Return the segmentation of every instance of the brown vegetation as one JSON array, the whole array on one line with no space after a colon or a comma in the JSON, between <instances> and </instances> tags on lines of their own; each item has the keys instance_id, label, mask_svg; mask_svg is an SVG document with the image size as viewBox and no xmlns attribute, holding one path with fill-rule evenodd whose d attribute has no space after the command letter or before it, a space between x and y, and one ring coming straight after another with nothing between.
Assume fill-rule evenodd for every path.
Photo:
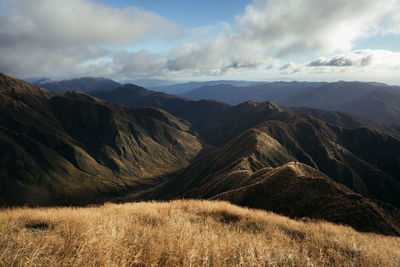
<instances>
[{"instance_id":1,"label":"brown vegetation","mask_svg":"<svg viewBox=\"0 0 400 267\"><path fill-rule=\"evenodd\" d=\"M240 208L226 202L208 201L181 200L167 203L132 203L120 205L109 204L99 207L75 208L43 208L33 209L23 208L5 209L0 212L0 266L147 266L161 265L166 266L233 266L237 265L248 266L262 265L279 266L285 265L298 266L320 266L325 265L344 266L400 266L400 239L396 237L388 237L375 234L360 234L349 227L314 221L296 221L264 211Z\"/></svg>"}]
</instances>

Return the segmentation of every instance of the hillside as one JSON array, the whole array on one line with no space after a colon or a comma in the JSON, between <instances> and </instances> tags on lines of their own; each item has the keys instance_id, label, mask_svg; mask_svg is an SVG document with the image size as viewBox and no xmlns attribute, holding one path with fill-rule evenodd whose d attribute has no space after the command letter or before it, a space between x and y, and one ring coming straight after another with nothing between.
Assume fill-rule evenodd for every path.
<instances>
[{"instance_id":1,"label":"hillside","mask_svg":"<svg viewBox=\"0 0 400 267\"><path fill-rule=\"evenodd\" d=\"M383 84L355 82L338 82L336 83L330 83L303 93L297 94L293 96L285 102L286 105L299 106L304 106L327 110L333 110L346 112L369 119L390 123L400 123L400 111L399 107L400 101L400 86L390 86Z\"/></svg>"},{"instance_id":2,"label":"hillside","mask_svg":"<svg viewBox=\"0 0 400 267\"><path fill-rule=\"evenodd\" d=\"M152 184L152 178L184 167L198 154L202 147L197 138L187 132L189 126L162 110L151 108L127 108L110 104L78 92L71 92L63 96L50 93L42 89L11 77L0 74L0 170L1 178L0 205L47 205L52 204L81 205L101 201L111 196L133 188Z\"/></svg>"},{"instance_id":3,"label":"hillside","mask_svg":"<svg viewBox=\"0 0 400 267\"><path fill-rule=\"evenodd\" d=\"M375 129L379 130L397 137L400 137L400 124L390 124L367 119L349 114L349 113L333 111L327 111L323 110L304 107L286 107L284 108L290 111L300 114L306 114L310 115L315 118L322 120L331 124L345 128L356 128L363 127Z\"/></svg>"},{"instance_id":4,"label":"hillside","mask_svg":"<svg viewBox=\"0 0 400 267\"><path fill-rule=\"evenodd\" d=\"M120 86L120 84L110 79L104 78L100 78L85 77L81 78L50 82L39 82L35 84L47 90L58 93L64 93L68 91L74 91L72 90L80 91L88 93L92 91L101 90L111 90L116 88Z\"/></svg>"},{"instance_id":5,"label":"hillside","mask_svg":"<svg viewBox=\"0 0 400 267\"><path fill-rule=\"evenodd\" d=\"M194 100L204 99L220 101L235 105L247 101L254 101L258 102L271 101L279 105L292 106L301 106L326 110L347 112L351 114L373 120L394 124L400 123L400 87L378 83L358 82L345 82L341 81L330 83L296 82L276 82L245 86L240 87L228 84L219 84L197 88L182 94L186 98Z\"/></svg>"},{"instance_id":6,"label":"hillside","mask_svg":"<svg viewBox=\"0 0 400 267\"><path fill-rule=\"evenodd\" d=\"M400 207L400 174L398 170L398 159L400 155L400 140L383 133L364 128L348 129L331 125L309 116L294 113L285 108L281 108L270 102L259 103L248 101L235 106L229 106L218 102L204 101L190 101L169 95L156 93L129 85L118 98L113 98L116 90L106 92L108 100L134 106L140 104L160 107L179 117L183 117L191 123L191 128L208 144L217 147L221 147L231 140L249 129L256 127L277 141L291 156L293 161L298 161L318 169L337 182L344 184L352 190L367 197L381 200ZM396 128L387 128L385 123L376 123L363 119L358 119L359 125L354 125L364 127L373 126L393 132ZM328 116L331 112L318 111L319 117ZM137 97L138 92L145 92L144 97ZM342 120L336 120L335 123L341 125ZM242 145L237 145L239 151ZM347 115L342 115L343 120Z\"/></svg>"},{"instance_id":7,"label":"hillside","mask_svg":"<svg viewBox=\"0 0 400 267\"><path fill-rule=\"evenodd\" d=\"M176 82L172 84L164 85L156 86L158 85L148 85L132 82L133 83L137 84L150 89L157 91L164 92L169 94L173 94L184 95L185 93L202 87L211 86L222 84L230 85L238 87L242 87L260 84L265 82L244 81L232 80L217 80L215 81L194 82L178 83Z\"/></svg>"},{"instance_id":8,"label":"hillside","mask_svg":"<svg viewBox=\"0 0 400 267\"><path fill-rule=\"evenodd\" d=\"M331 125L307 115L297 115L287 111L269 102L261 103L247 102L230 108L226 111L215 116L209 120L201 137L209 143L221 147L235 137L252 128L256 128L274 139L292 155L298 161L318 169L336 181L367 197L379 199L400 207L400 200L398 192L400 192L400 175L397 161L400 157L400 139L366 128L347 129Z\"/></svg>"},{"instance_id":9,"label":"hillside","mask_svg":"<svg viewBox=\"0 0 400 267\"><path fill-rule=\"evenodd\" d=\"M215 115L224 111L230 106L226 104L214 101L205 100L203 101L191 101L179 96L148 90L142 87L130 84L126 84L110 91L94 91L89 94L101 99L131 107L146 106L161 108L173 115L184 119L190 122L193 129L198 129L203 128L207 121Z\"/></svg>"},{"instance_id":10,"label":"hillside","mask_svg":"<svg viewBox=\"0 0 400 267\"><path fill-rule=\"evenodd\" d=\"M268 212L237 207L226 202L193 201L175 201L167 203L134 203L119 205L108 204L100 207L79 208L27 209L8 209L0 211L0 265L9 266L24 266L28 265L53 266L121 266L125 265L150 266L261 266L392 266L397 266L400 261L400 241L398 237L389 237L373 234L361 234L348 227L312 220L306 221L294 220Z\"/></svg>"},{"instance_id":11,"label":"hillside","mask_svg":"<svg viewBox=\"0 0 400 267\"><path fill-rule=\"evenodd\" d=\"M384 133L366 128L344 129L303 114L295 114L270 102L256 103L250 101L234 106L212 101L190 101L180 97L151 91L132 85L125 85L110 91L93 92L111 101L129 105L153 106L165 108L169 113L183 115L177 118L162 110L152 107L128 107L110 103L77 91L70 91L61 96L8 76L1 75L1 129L1 196L0 201L3 206L24 205L82 205L107 201L130 201L179 198L224 199L241 205L270 210L293 217L309 217L351 225L357 230L399 235L400 177L398 162L400 155L400 140Z\"/></svg>"},{"instance_id":12,"label":"hillside","mask_svg":"<svg viewBox=\"0 0 400 267\"><path fill-rule=\"evenodd\" d=\"M207 85L195 88L182 94L182 96L192 100L210 99L227 103L234 105L247 101L251 101L262 102L268 100L282 105L286 99L290 96L316 88L326 83L292 82L276 82L244 85L240 86L221 82L217 84Z\"/></svg>"},{"instance_id":13,"label":"hillside","mask_svg":"<svg viewBox=\"0 0 400 267\"><path fill-rule=\"evenodd\" d=\"M149 106L161 108L178 117L183 118L192 124L192 129L201 131L206 135L211 124L210 119L215 122L217 116L219 121L222 114L228 114L231 109L229 105L219 102L208 100L203 100L193 101L179 96L148 90L142 87L130 84L125 84L113 90L107 91L93 91L89 93L98 98L106 100L111 102L133 107L142 106ZM400 136L400 124L391 124L370 120L343 112L339 112L303 107L284 107L285 110L301 114L308 114L316 118L340 127L349 128L353 128L364 127L376 129L395 136ZM274 83L277 91L283 91L279 94L282 96L294 88L285 88L285 83ZM236 89L242 91L244 88L237 87ZM301 83L292 83L293 87ZM259 85L256 90L264 85ZM250 103L253 101L247 101L244 103ZM314 86L320 85L317 82ZM258 99L264 99L263 96ZM245 94L251 95L249 92Z\"/></svg>"},{"instance_id":14,"label":"hillside","mask_svg":"<svg viewBox=\"0 0 400 267\"><path fill-rule=\"evenodd\" d=\"M301 163L284 147L275 139L262 130L252 129L226 143L224 147L213 152L194 162L184 169L165 177L164 182L140 195L128 195L118 201L130 201L134 199L174 199L179 198L222 199L239 205L269 210L292 217L309 217L349 225L361 231L377 232L387 234L400 235L400 209L394 207L381 202L366 198L330 178L319 170ZM396 199L397 195L392 193L392 197Z\"/></svg>"}]
</instances>

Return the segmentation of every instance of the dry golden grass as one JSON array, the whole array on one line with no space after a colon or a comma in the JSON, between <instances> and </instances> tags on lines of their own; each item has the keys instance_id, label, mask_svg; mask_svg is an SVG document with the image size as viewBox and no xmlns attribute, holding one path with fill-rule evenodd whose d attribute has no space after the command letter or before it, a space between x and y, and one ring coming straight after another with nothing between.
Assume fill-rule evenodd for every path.
<instances>
[{"instance_id":1,"label":"dry golden grass","mask_svg":"<svg viewBox=\"0 0 400 267\"><path fill-rule=\"evenodd\" d=\"M25 208L7 209L0 211L0 266L178 266L265 266L319 266L323 265L346 266L400 266L400 238L358 233L350 228L323 222L305 222L297 221L263 211L241 208L225 202L182 200L163 203L152 202L148 203L109 204L99 207L75 208L43 208L33 209Z\"/></svg>"}]
</instances>

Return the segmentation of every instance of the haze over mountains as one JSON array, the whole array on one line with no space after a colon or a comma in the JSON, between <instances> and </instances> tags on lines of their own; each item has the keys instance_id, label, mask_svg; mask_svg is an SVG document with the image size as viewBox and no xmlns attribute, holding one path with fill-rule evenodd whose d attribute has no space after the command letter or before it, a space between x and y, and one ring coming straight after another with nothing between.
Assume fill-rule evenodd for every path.
<instances>
[{"instance_id":1,"label":"haze over mountains","mask_svg":"<svg viewBox=\"0 0 400 267\"><path fill-rule=\"evenodd\" d=\"M292 217L307 217L347 224L359 230L400 236L400 139L396 137L398 130L395 126L360 118L343 113L301 108L280 107L269 101L259 103L249 101L233 106L212 100L189 100L183 97L152 91L130 84L120 85L115 88L103 87L102 81L95 83L83 79L82 89L93 96L74 90L62 95L50 92L4 74L0 78L1 114L0 119L1 205L82 205L110 200L117 201L188 198L223 199L240 205L269 210ZM329 92L332 84L318 83L285 84L277 82L276 95L279 87L283 90L313 91L328 86L323 92ZM383 85L372 85L365 90L377 93L371 87ZM364 90L356 86L355 91Z\"/></svg>"},{"instance_id":2,"label":"haze over mountains","mask_svg":"<svg viewBox=\"0 0 400 267\"><path fill-rule=\"evenodd\" d=\"M398 128L400 124L400 86L392 86L380 83L354 82L336 82L332 83L320 82L262 82L240 81L210 81L206 82L193 82L161 86L153 86L149 89L169 94L178 95L191 100L214 100L233 105L248 101L253 101L257 102L270 101L282 106L305 107L338 112L343 112L367 119L397 125L393 128ZM73 90L78 90L89 93L96 91L109 91L122 85L106 78L82 78L57 82L39 83L37 85L51 91L62 93Z\"/></svg>"},{"instance_id":3,"label":"haze over mountains","mask_svg":"<svg viewBox=\"0 0 400 267\"><path fill-rule=\"evenodd\" d=\"M232 104L237 104L248 100L257 101L272 101L280 105L291 106L302 106L333 111L339 111L346 112L369 119L389 123L400 123L400 86L391 86L384 84L375 83L355 82L320 83L294 82L275 82L273 83L266 83L254 86L240 87L224 84L202 87L187 92L182 95L192 100L206 99L211 99Z\"/></svg>"},{"instance_id":4,"label":"haze over mountains","mask_svg":"<svg viewBox=\"0 0 400 267\"><path fill-rule=\"evenodd\" d=\"M120 84L110 79L104 78L97 78L86 77L82 78L67 80L58 81L50 82L42 82L42 80L35 82L36 85L41 87L47 90L58 93L64 93L68 91L79 90L77 91L88 92L98 90L111 90L120 86Z\"/></svg>"}]
</instances>

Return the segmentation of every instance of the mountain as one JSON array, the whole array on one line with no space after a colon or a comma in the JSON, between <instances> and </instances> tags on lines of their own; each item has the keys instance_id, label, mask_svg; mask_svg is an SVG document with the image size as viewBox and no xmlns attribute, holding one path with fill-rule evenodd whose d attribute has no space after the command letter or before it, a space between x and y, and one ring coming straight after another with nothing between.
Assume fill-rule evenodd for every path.
<instances>
[{"instance_id":1,"label":"mountain","mask_svg":"<svg viewBox=\"0 0 400 267\"><path fill-rule=\"evenodd\" d=\"M272 101L278 105L307 107L333 111L347 112L351 114L369 119L392 124L396 124L400 123L400 87L377 83L357 82L342 82L326 83L290 82L283 82L265 83L256 85L240 87L227 84L220 84L211 86L207 86L195 89L182 94L185 97L194 100L205 99L221 101L231 104L238 104L248 100L260 102L266 101Z\"/></svg>"},{"instance_id":2,"label":"mountain","mask_svg":"<svg viewBox=\"0 0 400 267\"><path fill-rule=\"evenodd\" d=\"M234 105L247 101L262 102L268 100L280 104L284 104L284 101L290 96L301 92L305 92L311 89L317 88L326 83L293 82L274 82L270 83L253 84L242 86L238 86L234 84L222 83L212 85L208 85L191 90L181 95L191 100L210 99L227 103Z\"/></svg>"},{"instance_id":3,"label":"mountain","mask_svg":"<svg viewBox=\"0 0 400 267\"><path fill-rule=\"evenodd\" d=\"M193 128L205 130L211 126L209 120L214 121L216 116L218 117L229 109L229 105L219 102L208 100L193 101L180 96L149 90L139 86L131 84L125 84L113 90L107 91L92 91L90 94L94 96L111 102L133 107L142 106L151 106L161 108L178 117L183 118L192 123ZM308 114L316 118L341 127L348 128L353 128L364 127L376 129L395 136L400 136L400 124L391 124L379 122L352 115L348 113L322 110L303 107L285 107L284 109L297 113L301 113ZM225 115L228 117L232 115Z\"/></svg>"},{"instance_id":4,"label":"mountain","mask_svg":"<svg viewBox=\"0 0 400 267\"><path fill-rule=\"evenodd\" d=\"M72 91L59 95L5 75L0 75L0 204L4 206L25 205L83 205L108 201L166 200L180 198L222 199L244 206L268 210L294 217L308 217L350 225L360 231L367 231L400 236L400 169L400 139L380 131L364 128L347 129L323 121L306 114L296 113L270 102L259 103L248 101L234 106L214 101L191 101L181 97L152 91L133 85L124 85L110 91L91 91L105 101L78 91Z\"/></svg>"},{"instance_id":5,"label":"mountain","mask_svg":"<svg viewBox=\"0 0 400 267\"><path fill-rule=\"evenodd\" d=\"M221 84L226 85L230 85L238 87L245 87L265 83L263 82L248 81L226 80L219 80L215 81L194 82L180 83L166 85L154 85L141 83L141 82L137 83L133 82L134 83L146 87L153 90L167 93L172 94L184 95L188 92L202 87L209 86L217 86ZM198 100L197 98L193 100ZM228 101L223 101L226 102Z\"/></svg>"},{"instance_id":6,"label":"mountain","mask_svg":"<svg viewBox=\"0 0 400 267\"><path fill-rule=\"evenodd\" d=\"M86 77L82 78L51 82L42 82L34 83L38 86L47 90L58 93L64 93L68 91L74 91L72 90L80 91L88 93L92 91L99 90L111 90L120 86L120 84L110 79L104 78L99 78Z\"/></svg>"},{"instance_id":7,"label":"mountain","mask_svg":"<svg viewBox=\"0 0 400 267\"><path fill-rule=\"evenodd\" d=\"M315 118L322 120L331 124L345 128L355 128L364 127L376 129L400 138L400 124L391 124L370 120L343 112L331 111L327 111L323 110L304 107L284 107L289 111L300 114L306 114L310 115Z\"/></svg>"},{"instance_id":8,"label":"mountain","mask_svg":"<svg viewBox=\"0 0 400 267\"><path fill-rule=\"evenodd\" d=\"M237 188L224 192L213 197L211 199L227 200L234 204L247 206L252 208L263 209L277 212L293 218L304 218L304 216L315 219L320 219L336 223L349 225L357 230L365 232L375 232L392 235L400 235L400 210L381 202L365 198L358 194L356 194L347 188L335 182L320 172L306 165L299 163L289 163L273 169L262 169L257 172L252 174L241 184Z\"/></svg>"},{"instance_id":9,"label":"mountain","mask_svg":"<svg viewBox=\"0 0 400 267\"><path fill-rule=\"evenodd\" d=\"M52 81L48 78L44 77L30 77L28 78L24 78L23 80L29 83L38 85L38 84L50 82Z\"/></svg>"},{"instance_id":10,"label":"mountain","mask_svg":"<svg viewBox=\"0 0 400 267\"><path fill-rule=\"evenodd\" d=\"M208 131L203 133L202 139L215 146L222 146L248 129L257 128L276 140L300 162L318 169L336 181L345 185L354 191L370 198L376 198L400 207L400 171L399 167L400 153L400 139L393 137L382 132L366 128L347 129L331 125L307 115L297 115L287 111L269 102L260 103L248 102L233 107L209 120L205 127Z\"/></svg>"},{"instance_id":11,"label":"mountain","mask_svg":"<svg viewBox=\"0 0 400 267\"><path fill-rule=\"evenodd\" d=\"M331 179L319 170L298 162L289 151L276 140L264 132L257 129L251 129L228 142L225 146L207 155L181 170L164 178L164 182L142 195L126 196L125 201L138 198L167 199L185 198L214 199L226 200L242 206L269 210L295 218L309 217L349 225L360 231L372 231L392 235L400 235L400 210L384 203L366 198Z\"/></svg>"},{"instance_id":12,"label":"mountain","mask_svg":"<svg viewBox=\"0 0 400 267\"><path fill-rule=\"evenodd\" d=\"M92 91L90 94L98 98L108 101L132 107L145 106L157 107L165 110L171 114L189 121L192 129L202 129L209 119L215 115L224 111L230 106L223 103L208 100L200 101L191 101L179 96L148 90L142 87L130 84L126 84L110 91Z\"/></svg>"},{"instance_id":13,"label":"mountain","mask_svg":"<svg viewBox=\"0 0 400 267\"><path fill-rule=\"evenodd\" d=\"M318 169L336 181L345 185L352 190L365 196L387 202L400 207L400 174L398 168L400 153L400 140L382 132L364 128L347 129L329 124L307 115L296 114L269 102L260 103L252 102L247 102L234 106L224 105L218 102L200 101L190 101L169 95L155 93L141 88L131 87L128 91L117 99L111 97L116 91L106 92L110 96L105 99L113 101L123 100L122 104L131 105L146 105L159 107L164 109L176 116L183 117L191 123L191 128L206 144L216 147L222 147L233 138L252 128L260 129L279 142L295 160ZM137 92L142 92L145 97L137 97ZM207 105L213 104L212 109Z\"/></svg>"},{"instance_id":14,"label":"mountain","mask_svg":"<svg viewBox=\"0 0 400 267\"><path fill-rule=\"evenodd\" d=\"M107 103L80 92L70 92L64 95L58 95L14 78L0 74L0 205L8 205L72 205L81 205L103 201L113 195L135 188L152 184L154 179L159 176L186 166L203 148L197 138L188 132L188 125L164 111L153 108L128 108Z\"/></svg>"},{"instance_id":15,"label":"mountain","mask_svg":"<svg viewBox=\"0 0 400 267\"><path fill-rule=\"evenodd\" d=\"M179 84L180 81L178 80L173 80L153 79L139 79L137 80L124 80L119 82L122 84L133 84L147 88L151 89L160 87L161 88L165 86L176 85L174 84Z\"/></svg>"},{"instance_id":16,"label":"mountain","mask_svg":"<svg viewBox=\"0 0 400 267\"><path fill-rule=\"evenodd\" d=\"M400 86L389 86L384 84L357 82L338 82L326 84L317 88L295 95L285 101L285 105L300 106L304 106L327 110L333 110L346 112L369 119L390 123L400 123Z\"/></svg>"}]
</instances>

